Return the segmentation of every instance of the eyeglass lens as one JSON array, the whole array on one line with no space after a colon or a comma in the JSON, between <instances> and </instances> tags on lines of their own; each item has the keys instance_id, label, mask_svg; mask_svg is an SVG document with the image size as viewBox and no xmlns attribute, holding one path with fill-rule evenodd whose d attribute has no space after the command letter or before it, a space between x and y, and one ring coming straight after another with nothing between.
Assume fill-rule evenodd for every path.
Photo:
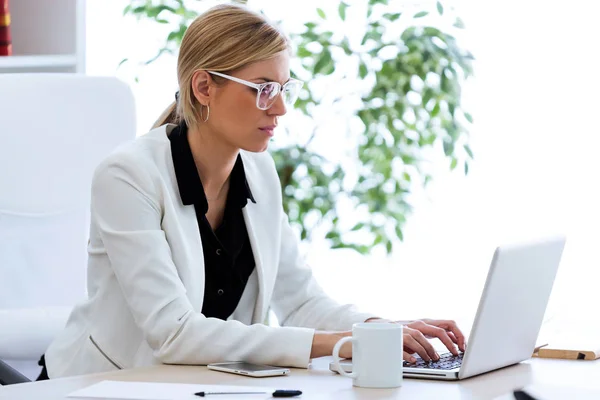
<instances>
[{"instance_id":1,"label":"eyeglass lens","mask_svg":"<svg viewBox=\"0 0 600 400\"><path fill-rule=\"evenodd\" d=\"M280 92L281 86L276 82L266 84L258 94L258 107L262 109L267 109L272 106ZM282 96L287 107L293 105L297 98L301 86L295 82L290 82L284 85Z\"/></svg>"}]
</instances>

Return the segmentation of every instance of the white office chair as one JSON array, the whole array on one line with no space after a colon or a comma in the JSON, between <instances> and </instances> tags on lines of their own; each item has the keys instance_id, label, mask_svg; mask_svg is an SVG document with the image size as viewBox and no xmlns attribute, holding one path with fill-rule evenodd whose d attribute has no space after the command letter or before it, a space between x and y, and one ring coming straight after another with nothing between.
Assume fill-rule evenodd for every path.
<instances>
[{"instance_id":1,"label":"white office chair","mask_svg":"<svg viewBox=\"0 0 600 400\"><path fill-rule=\"evenodd\" d=\"M101 160L118 145L135 137L135 110L133 96L128 86L115 78L67 74L0 74L0 358L30 379L35 379L41 370L37 362L57 333L64 325L73 305L86 296L86 271L91 177L94 169Z\"/></svg>"}]
</instances>

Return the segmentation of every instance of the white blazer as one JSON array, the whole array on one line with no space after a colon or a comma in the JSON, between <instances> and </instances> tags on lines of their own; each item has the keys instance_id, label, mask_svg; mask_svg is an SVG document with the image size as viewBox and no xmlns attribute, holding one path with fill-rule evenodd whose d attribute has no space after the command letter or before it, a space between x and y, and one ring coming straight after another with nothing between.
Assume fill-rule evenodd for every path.
<instances>
[{"instance_id":1,"label":"white blazer","mask_svg":"<svg viewBox=\"0 0 600 400\"><path fill-rule=\"evenodd\" d=\"M335 304L319 287L299 253L297 238L290 226L283 210L279 179L272 159L268 153L241 152L247 179L257 203L248 202L243 212L256 264L237 308L227 322L201 315L204 291L204 257L194 206L184 206L180 197L167 134L176 126L168 124L160 127L119 148L97 167L92 184L91 217L88 269L88 299L75 307L65 327L46 352L46 362L50 378L159 364L206 364L214 362L238 360L282 366L308 367L314 330L349 330L353 324L375 316L357 312L352 306ZM270 305L284 327L270 327L263 324Z\"/></svg>"}]
</instances>

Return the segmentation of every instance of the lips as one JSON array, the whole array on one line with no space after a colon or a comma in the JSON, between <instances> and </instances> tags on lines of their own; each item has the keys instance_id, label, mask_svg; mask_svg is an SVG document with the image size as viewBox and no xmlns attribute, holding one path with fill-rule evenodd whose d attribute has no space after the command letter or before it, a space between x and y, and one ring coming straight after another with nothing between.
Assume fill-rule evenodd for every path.
<instances>
[{"instance_id":1,"label":"lips","mask_svg":"<svg viewBox=\"0 0 600 400\"><path fill-rule=\"evenodd\" d=\"M272 126L268 126L260 127L259 129L268 135L272 137L274 134L274 130L276 126L277 125L270 125Z\"/></svg>"}]
</instances>

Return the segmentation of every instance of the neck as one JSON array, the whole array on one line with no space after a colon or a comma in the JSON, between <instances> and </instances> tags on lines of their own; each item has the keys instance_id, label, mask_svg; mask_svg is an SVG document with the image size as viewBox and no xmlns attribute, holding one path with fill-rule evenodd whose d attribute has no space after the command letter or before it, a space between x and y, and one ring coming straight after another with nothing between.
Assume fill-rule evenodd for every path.
<instances>
[{"instance_id":1,"label":"neck","mask_svg":"<svg viewBox=\"0 0 600 400\"><path fill-rule=\"evenodd\" d=\"M227 143L218 139L219 135L210 131L207 127L188 127L188 139L197 169L204 188L207 199L214 200L221 198L227 193L228 187L228 180L239 153L239 149L233 147Z\"/></svg>"}]
</instances>

